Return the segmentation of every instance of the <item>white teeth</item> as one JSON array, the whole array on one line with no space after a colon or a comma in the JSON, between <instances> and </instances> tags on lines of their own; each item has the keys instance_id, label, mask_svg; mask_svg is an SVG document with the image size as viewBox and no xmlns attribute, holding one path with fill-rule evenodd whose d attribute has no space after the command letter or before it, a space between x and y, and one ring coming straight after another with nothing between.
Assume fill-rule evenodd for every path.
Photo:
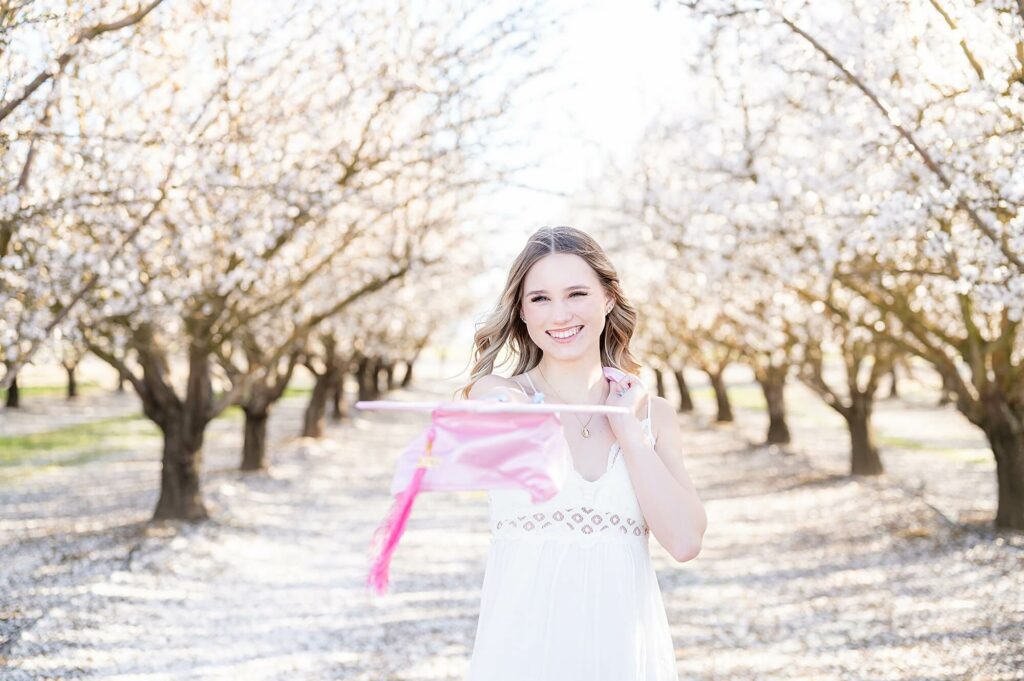
<instances>
[{"instance_id":1,"label":"white teeth","mask_svg":"<svg viewBox=\"0 0 1024 681\"><path fill-rule=\"evenodd\" d=\"M549 335L551 335L556 338L563 339L568 338L573 336L580 331L582 327L579 326L574 329L566 332L561 332L557 333L548 331Z\"/></svg>"}]
</instances>

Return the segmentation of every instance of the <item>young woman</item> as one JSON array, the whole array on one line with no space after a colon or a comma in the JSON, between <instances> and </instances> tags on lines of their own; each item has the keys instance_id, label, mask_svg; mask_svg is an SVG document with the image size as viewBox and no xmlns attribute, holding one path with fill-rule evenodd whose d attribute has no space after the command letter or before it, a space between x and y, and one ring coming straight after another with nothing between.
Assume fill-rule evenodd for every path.
<instances>
[{"instance_id":1,"label":"young woman","mask_svg":"<svg viewBox=\"0 0 1024 681\"><path fill-rule=\"evenodd\" d=\"M673 407L663 398L650 396L634 374L639 368L628 348L638 314L622 294L616 272L598 244L588 234L568 226L538 229L513 263L499 305L475 334L475 352L470 381L460 392L469 399L495 399L627 406L631 413L611 416L566 414L562 420L574 472L556 496L535 505L523 490L494 490L489 493L492 539L481 596L481 609L467 681L677 681L673 643L647 540L650 534L680 563L697 556L707 523L705 512L682 460L680 428ZM497 356L508 343L518 363L510 379L492 374ZM604 378L603 367L619 368L626 375L614 383Z\"/></svg>"}]
</instances>

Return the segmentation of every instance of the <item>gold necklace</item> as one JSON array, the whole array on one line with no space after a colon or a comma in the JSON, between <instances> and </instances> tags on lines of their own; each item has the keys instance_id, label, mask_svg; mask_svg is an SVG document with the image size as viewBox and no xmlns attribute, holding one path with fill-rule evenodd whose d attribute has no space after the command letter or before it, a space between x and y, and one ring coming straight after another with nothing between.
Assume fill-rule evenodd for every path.
<instances>
[{"instance_id":1,"label":"gold necklace","mask_svg":"<svg viewBox=\"0 0 1024 681\"><path fill-rule=\"evenodd\" d=\"M593 418L595 414L591 414L591 416L583 426L581 433L584 438L590 438L590 432L588 428L590 422ZM540 373L546 383L551 387L553 392L565 403L569 403L556 391L551 383L547 380L538 364L537 366L538 372ZM573 414L577 421L581 420L574 414Z\"/></svg>"}]
</instances>

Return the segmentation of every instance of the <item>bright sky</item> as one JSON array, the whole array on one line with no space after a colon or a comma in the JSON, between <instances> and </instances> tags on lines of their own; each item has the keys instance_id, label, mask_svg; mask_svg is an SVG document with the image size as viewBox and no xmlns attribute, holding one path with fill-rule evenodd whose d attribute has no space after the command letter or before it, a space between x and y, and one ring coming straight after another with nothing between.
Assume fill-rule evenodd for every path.
<instances>
[{"instance_id":1,"label":"bright sky","mask_svg":"<svg viewBox=\"0 0 1024 681\"><path fill-rule=\"evenodd\" d=\"M650 1L626 2L619 0L581 0L562 4L583 9L565 20L565 30L553 39L565 52L550 82L563 84L547 99L519 115L513 124L530 143L535 158L544 157L543 165L529 177L529 184L539 189L570 192L582 186L588 174L598 174L603 157L610 152L621 160L629 156L645 125L661 110L683 110L691 100L689 79L683 65L692 41L687 39L691 27L684 12L667 7L656 11ZM509 194L510 216L525 237L539 225L573 221L562 201L540 191Z\"/></svg>"},{"instance_id":2,"label":"bright sky","mask_svg":"<svg viewBox=\"0 0 1024 681\"><path fill-rule=\"evenodd\" d=\"M587 226L570 214L566 200L546 191L571 193L584 185L588 176L598 175L608 153L625 162L648 123L661 112L683 112L693 99L684 60L692 44L692 27L685 12L667 6L657 11L650 1L586 0L565 5L584 8L565 20L565 30L557 36L557 44L566 51L551 80L566 86L554 89L551 97L517 116L513 124L528 141L535 158L543 158L541 166L524 177L530 189L510 189L488 199L484 215L495 222L487 230L500 228L502 237L487 241L491 256L481 277L474 283L488 302L476 315L482 317L496 299L507 275L507 267L533 231L544 225L568 224L586 230ZM453 350L471 344L476 319L464 319L454 333Z\"/></svg>"}]
</instances>

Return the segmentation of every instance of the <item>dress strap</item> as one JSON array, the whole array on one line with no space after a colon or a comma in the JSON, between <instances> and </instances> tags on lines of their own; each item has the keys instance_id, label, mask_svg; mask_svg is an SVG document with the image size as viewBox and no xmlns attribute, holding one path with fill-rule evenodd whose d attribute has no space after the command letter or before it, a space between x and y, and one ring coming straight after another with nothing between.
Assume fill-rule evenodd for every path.
<instances>
[{"instance_id":1,"label":"dress strap","mask_svg":"<svg viewBox=\"0 0 1024 681\"><path fill-rule=\"evenodd\" d=\"M536 387L531 378L528 372L523 375L525 375L530 384L532 391L532 402L536 404L537 403L543 403L545 399L545 394L539 391Z\"/></svg>"},{"instance_id":2,"label":"dress strap","mask_svg":"<svg viewBox=\"0 0 1024 681\"><path fill-rule=\"evenodd\" d=\"M536 389L536 387L528 373L524 373L530 385L531 392L527 393L525 388L517 379L513 379L523 390L524 394L531 398L533 403L541 403L545 398L544 394Z\"/></svg>"}]
</instances>

